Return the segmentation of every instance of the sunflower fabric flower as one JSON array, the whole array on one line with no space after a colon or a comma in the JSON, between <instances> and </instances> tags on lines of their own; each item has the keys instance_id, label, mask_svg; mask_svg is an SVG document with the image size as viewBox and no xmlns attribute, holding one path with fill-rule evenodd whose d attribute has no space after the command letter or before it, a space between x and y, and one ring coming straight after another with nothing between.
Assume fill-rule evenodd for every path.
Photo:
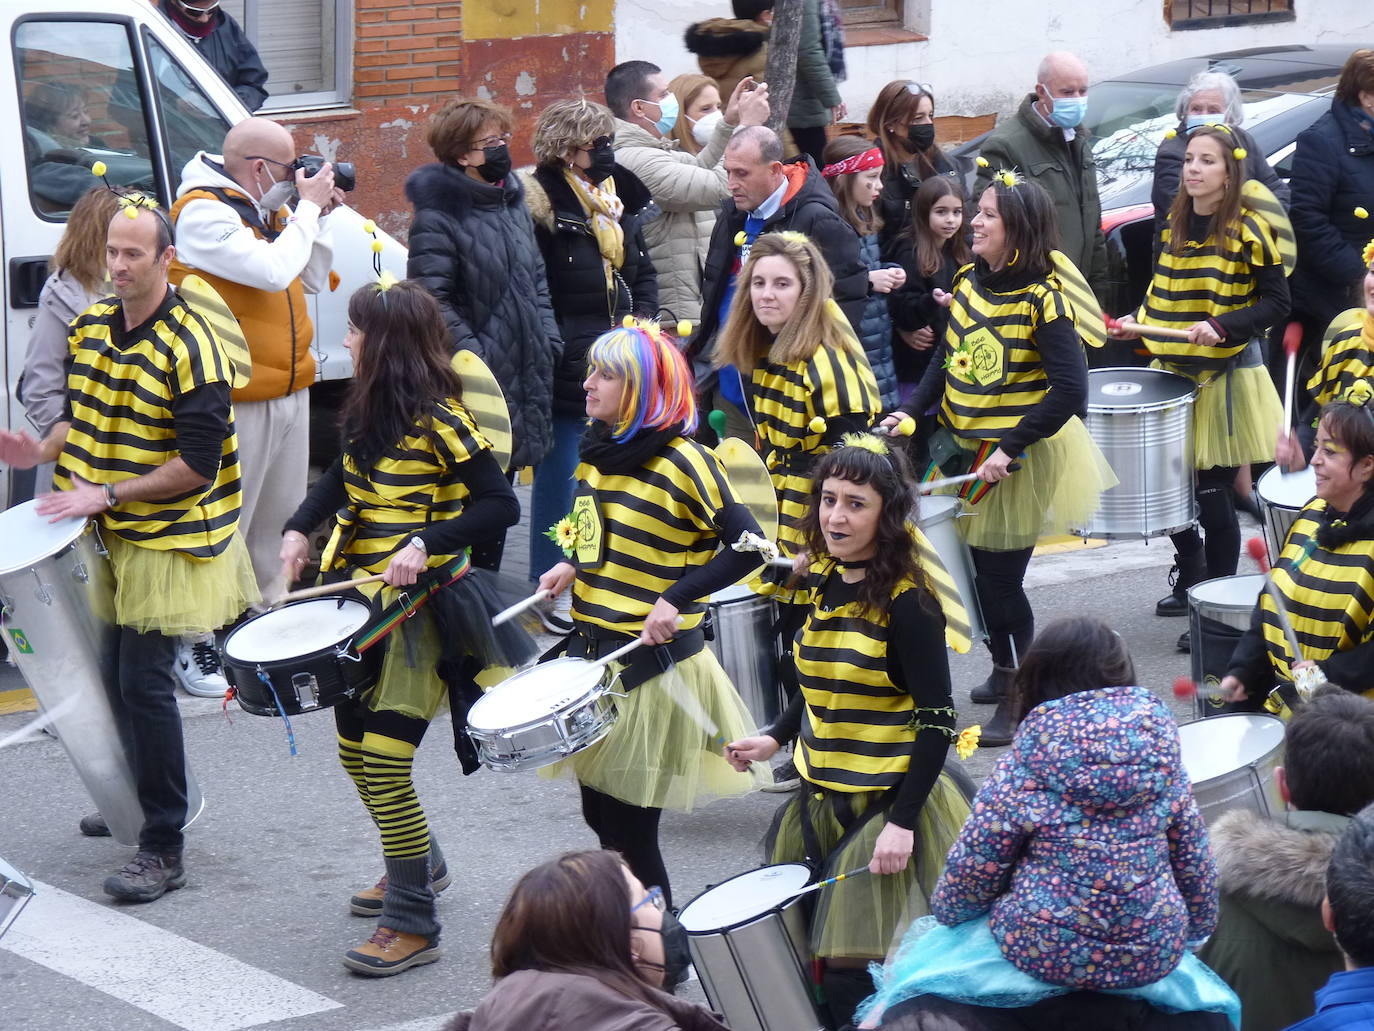
<instances>
[{"instance_id":1,"label":"sunflower fabric flower","mask_svg":"<svg viewBox=\"0 0 1374 1031\"><path fill-rule=\"evenodd\" d=\"M563 551L565 558L572 558L578 541L578 531L571 515L562 518L545 532L544 536Z\"/></svg>"},{"instance_id":2,"label":"sunflower fabric flower","mask_svg":"<svg viewBox=\"0 0 1374 1031\"><path fill-rule=\"evenodd\" d=\"M975 753L979 745L982 731L981 725L973 725L960 732L954 743L956 753L961 760L967 760Z\"/></svg>"},{"instance_id":3,"label":"sunflower fabric flower","mask_svg":"<svg viewBox=\"0 0 1374 1031\"><path fill-rule=\"evenodd\" d=\"M970 349L962 343L960 346L952 350L945 360L944 365L945 369L966 380L973 380L972 369L972 355Z\"/></svg>"}]
</instances>

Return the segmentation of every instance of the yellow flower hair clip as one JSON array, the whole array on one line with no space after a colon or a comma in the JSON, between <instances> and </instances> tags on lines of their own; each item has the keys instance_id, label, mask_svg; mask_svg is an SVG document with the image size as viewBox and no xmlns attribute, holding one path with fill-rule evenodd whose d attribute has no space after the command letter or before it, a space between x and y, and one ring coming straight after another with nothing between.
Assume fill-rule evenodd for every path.
<instances>
[{"instance_id":1,"label":"yellow flower hair clip","mask_svg":"<svg viewBox=\"0 0 1374 1031\"><path fill-rule=\"evenodd\" d=\"M1362 258L1367 268L1374 264L1374 239L1372 239L1366 245L1362 253Z\"/></svg>"},{"instance_id":2,"label":"yellow flower hair clip","mask_svg":"<svg viewBox=\"0 0 1374 1031\"><path fill-rule=\"evenodd\" d=\"M1002 185L1009 189L1013 188L1019 185L1023 182L1022 178L1013 170L1004 169L997 172L995 178L1002 183Z\"/></svg>"},{"instance_id":3,"label":"yellow flower hair clip","mask_svg":"<svg viewBox=\"0 0 1374 1031\"><path fill-rule=\"evenodd\" d=\"M981 725L973 725L959 733L954 743L957 755L962 760L967 760L972 756L979 746L982 730Z\"/></svg>"},{"instance_id":4,"label":"yellow flower hair clip","mask_svg":"<svg viewBox=\"0 0 1374 1031\"><path fill-rule=\"evenodd\" d=\"M871 433L859 431L843 434L841 440L842 446L859 448L884 457L890 456L891 452L887 444L879 437Z\"/></svg>"}]
</instances>

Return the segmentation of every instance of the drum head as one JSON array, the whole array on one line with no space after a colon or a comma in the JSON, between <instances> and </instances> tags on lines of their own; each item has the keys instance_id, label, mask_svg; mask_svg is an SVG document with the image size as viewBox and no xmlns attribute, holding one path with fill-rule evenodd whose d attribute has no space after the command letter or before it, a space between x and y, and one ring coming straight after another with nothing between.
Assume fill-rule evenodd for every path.
<instances>
[{"instance_id":1,"label":"drum head","mask_svg":"<svg viewBox=\"0 0 1374 1031\"><path fill-rule=\"evenodd\" d=\"M1285 723L1277 717L1259 714L1227 714L1185 724L1179 727L1182 758L1192 784L1201 784L1260 761L1284 743Z\"/></svg>"},{"instance_id":2,"label":"drum head","mask_svg":"<svg viewBox=\"0 0 1374 1031\"><path fill-rule=\"evenodd\" d=\"M1261 475L1256 486L1256 491L1262 500L1269 505L1299 511L1316 496L1315 470L1310 467L1294 473L1284 473L1279 466L1274 466Z\"/></svg>"},{"instance_id":3,"label":"drum head","mask_svg":"<svg viewBox=\"0 0 1374 1031\"><path fill-rule=\"evenodd\" d=\"M366 624L370 613L369 607L355 600L321 598L294 603L251 619L234 630L226 640L224 650L227 657L240 662L273 662L310 654L343 642Z\"/></svg>"},{"instance_id":4,"label":"drum head","mask_svg":"<svg viewBox=\"0 0 1374 1031\"><path fill-rule=\"evenodd\" d=\"M1186 377L1161 370L1128 367L1089 370L1088 408L1089 412L1105 412L1129 410L1173 404L1195 391L1194 383Z\"/></svg>"},{"instance_id":5,"label":"drum head","mask_svg":"<svg viewBox=\"0 0 1374 1031\"><path fill-rule=\"evenodd\" d=\"M745 583L739 583L711 594L708 599L708 604L713 605L729 604L744 601L748 601L764 597L755 592Z\"/></svg>"},{"instance_id":6,"label":"drum head","mask_svg":"<svg viewBox=\"0 0 1374 1031\"><path fill-rule=\"evenodd\" d=\"M711 888L691 901L679 914L679 922L688 933L708 933L725 929L756 919L790 898L812 881L811 869L801 864L779 864L748 871Z\"/></svg>"},{"instance_id":7,"label":"drum head","mask_svg":"<svg viewBox=\"0 0 1374 1031\"><path fill-rule=\"evenodd\" d=\"M34 499L0 512L0 575L30 567L61 550L79 537L88 523L85 517L69 517L50 523L50 517L38 515L35 510L39 499Z\"/></svg>"},{"instance_id":8,"label":"drum head","mask_svg":"<svg viewBox=\"0 0 1374 1031\"><path fill-rule=\"evenodd\" d=\"M497 684L471 707L466 722L476 730L487 732L514 729L542 719L587 696L589 692L604 677L604 667L580 658L564 657L535 665Z\"/></svg>"},{"instance_id":9,"label":"drum head","mask_svg":"<svg viewBox=\"0 0 1374 1031\"><path fill-rule=\"evenodd\" d=\"M1247 610L1252 609L1264 587L1265 574L1245 574L1208 580L1194 586L1187 591L1193 605L1200 607L1229 609L1234 608Z\"/></svg>"}]
</instances>

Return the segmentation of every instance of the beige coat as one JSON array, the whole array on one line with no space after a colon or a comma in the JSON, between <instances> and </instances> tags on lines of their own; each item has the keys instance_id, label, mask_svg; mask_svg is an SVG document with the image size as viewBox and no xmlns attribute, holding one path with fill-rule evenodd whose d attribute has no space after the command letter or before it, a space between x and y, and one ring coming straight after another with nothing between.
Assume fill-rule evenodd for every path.
<instances>
[{"instance_id":1,"label":"beige coat","mask_svg":"<svg viewBox=\"0 0 1374 1031\"><path fill-rule=\"evenodd\" d=\"M734 128L721 121L707 146L696 156L680 150L677 141L657 136L636 125L617 119L615 129L615 150L618 163L632 172L646 185L662 214L644 223L643 230L650 257L658 275L660 307L669 309L676 320L699 321L701 305L701 273L707 247L721 203L730 197L721 160Z\"/></svg>"}]
</instances>

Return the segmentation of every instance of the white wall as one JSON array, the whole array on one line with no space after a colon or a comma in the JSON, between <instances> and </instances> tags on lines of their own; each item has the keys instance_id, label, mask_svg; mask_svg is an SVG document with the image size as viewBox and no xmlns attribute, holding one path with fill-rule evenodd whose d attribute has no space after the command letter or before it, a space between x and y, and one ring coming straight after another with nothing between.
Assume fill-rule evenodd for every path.
<instances>
[{"instance_id":1,"label":"white wall","mask_svg":"<svg viewBox=\"0 0 1374 1031\"><path fill-rule=\"evenodd\" d=\"M1374 46L1374 3L1369 0L1296 0L1296 22L1171 32L1163 21L1161 0L908 0L908 22L929 21L927 42L849 48L846 52L849 77L840 87L853 121L862 119L881 86L897 77L932 83L939 102L937 113L971 115L1010 110L1033 85L1037 63L1047 51L1072 49L1088 63L1093 80L1164 61L1232 49L1303 42ZM660 65L670 76L697 69L695 58L683 46L683 33L690 23L714 16L730 16L730 0L616 0L615 24L617 61L644 59Z\"/></svg>"}]
</instances>

